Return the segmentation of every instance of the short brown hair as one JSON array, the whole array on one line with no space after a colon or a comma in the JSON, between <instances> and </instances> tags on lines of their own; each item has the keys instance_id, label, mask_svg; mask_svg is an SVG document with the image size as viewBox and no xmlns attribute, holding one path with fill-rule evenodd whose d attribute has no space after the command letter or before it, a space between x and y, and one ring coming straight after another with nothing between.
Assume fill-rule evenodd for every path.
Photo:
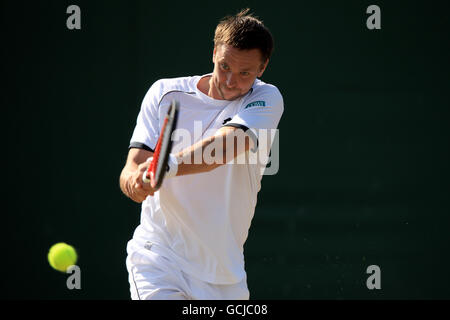
<instances>
[{"instance_id":1,"label":"short brown hair","mask_svg":"<svg viewBox=\"0 0 450 320\"><path fill-rule=\"evenodd\" d=\"M263 62L265 62L271 57L273 49L273 39L270 32L260 20L247 13L251 10L247 8L242 10L234 16L227 16L220 21L215 30L214 45L227 44L242 50L259 49L262 55Z\"/></svg>"}]
</instances>

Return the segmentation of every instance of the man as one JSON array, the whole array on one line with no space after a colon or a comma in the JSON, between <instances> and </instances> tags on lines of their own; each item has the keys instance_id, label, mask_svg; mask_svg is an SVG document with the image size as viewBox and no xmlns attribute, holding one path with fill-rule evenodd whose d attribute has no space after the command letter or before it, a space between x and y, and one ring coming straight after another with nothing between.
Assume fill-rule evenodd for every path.
<instances>
[{"instance_id":1,"label":"man","mask_svg":"<svg viewBox=\"0 0 450 320\"><path fill-rule=\"evenodd\" d=\"M128 158L120 177L120 187L124 194L138 203L142 203L141 222L127 246L127 265L132 299L249 299L244 262L243 248L254 212L262 176L261 165L252 163L236 164L236 157L254 152L262 141L258 141L261 129L276 129L283 112L283 99L277 88L259 80L267 66L273 49L272 36L262 22L250 15L247 8L234 16L224 18L218 25L215 31L213 56L214 70L208 75L159 80L154 83L145 96L130 143ZM195 138L190 142L185 139L174 139L169 162L169 171L160 189L156 192L141 179L155 148L163 119L170 103L174 99L180 101L180 111L176 129ZM201 155L209 148L219 161L209 162ZM245 144L227 144L230 138L235 141L244 136Z\"/></svg>"}]
</instances>

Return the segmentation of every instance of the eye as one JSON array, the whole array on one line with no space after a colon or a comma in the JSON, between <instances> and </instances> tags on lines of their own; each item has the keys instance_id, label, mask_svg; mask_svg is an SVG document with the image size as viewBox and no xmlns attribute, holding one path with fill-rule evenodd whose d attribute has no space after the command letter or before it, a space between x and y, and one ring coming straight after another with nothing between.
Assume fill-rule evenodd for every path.
<instances>
[{"instance_id":1,"label":"eye","mask_svg":"<svg viewBox=\"0 0 450 320\"><path fill-rule=\"evenodd\" d=\"M228 65L225 63L221 63L220 65L222 69L228 71L230 69Z\"/></svg>"},{"instance_id":2,"label":"eye","mask_svg":"<svg viewBox=\"0 0 450 320\"><path fill-rule=\"evenodd\" d=\"M241 75L245 77L245 76L249 76L251 74L248 72L241 72Z\"/></svg>"}]
</instances>

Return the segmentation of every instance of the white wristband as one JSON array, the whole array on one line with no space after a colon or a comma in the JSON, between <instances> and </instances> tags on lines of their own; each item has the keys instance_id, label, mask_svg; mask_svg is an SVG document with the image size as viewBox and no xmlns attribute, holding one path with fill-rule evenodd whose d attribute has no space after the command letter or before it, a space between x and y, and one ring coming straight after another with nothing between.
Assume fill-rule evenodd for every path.
<instances>
[{"instance_id":1,"label":"white wristband","mask_svg":"<svg viewBox=\"0 0 450 320\"><path fill-rule=\"evenodd\" d=\"M170 178L176 176L176 175L178 171L178 163L177 159L174 154L170 153L169 155L168 162L168 169L165 175L166 178Z\"/></svg>"},{"instance_id":2,"label":"white wristband","mask_svg":"<svg viewBox=\"0 0 450 320\"><path fill-rule=\"evenodd\" d=\"M173 177L176 176L178 169L178 164L177 159L174 155L170 153L168 159L168 167L164 177L167 178ZM143 182L148 183L150 182L150 179L147 178L147 172L144 172L143 177ZM151 162L153 158L154 157L150 157L146 160L150 162Z\"/></svg>"}]
</instances>

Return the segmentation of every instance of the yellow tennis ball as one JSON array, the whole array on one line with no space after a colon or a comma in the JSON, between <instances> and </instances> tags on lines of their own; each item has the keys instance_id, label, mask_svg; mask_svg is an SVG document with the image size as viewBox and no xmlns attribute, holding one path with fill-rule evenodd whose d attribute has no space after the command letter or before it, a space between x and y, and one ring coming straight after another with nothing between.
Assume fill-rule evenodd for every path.
<instances>
[{"instance_id":1,"label":"yellow tennis ball","mask_svg":"<svg viewBox=\"0 0 450 320\"><path fill-rule=\"evenodd\" d=\"M48 260L50 265L55 269L62 272L66 272L67 268L72 265L75 265L77 260L77 255L76 251L72 246L62 242L53 245L50 249L48 253Z\"/></svg>"}]
</instances>

